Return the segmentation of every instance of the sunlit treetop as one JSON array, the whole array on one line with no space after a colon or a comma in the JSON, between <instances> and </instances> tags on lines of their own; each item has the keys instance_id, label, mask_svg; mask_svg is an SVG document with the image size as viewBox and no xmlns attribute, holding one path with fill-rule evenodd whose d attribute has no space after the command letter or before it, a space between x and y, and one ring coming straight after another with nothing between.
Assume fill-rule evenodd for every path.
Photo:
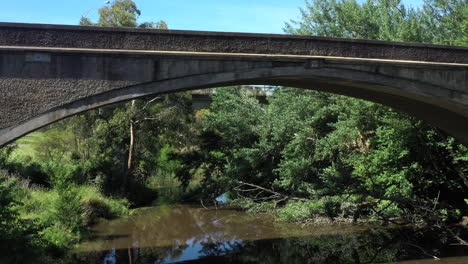
<instances>
[{"instance_id":1,"label":"sunlit treetop","mask_svg":"<svg viewBox=\"0 0 468 264\"><path fill-rule=\"evenodd\" d=\"M306 7L300 9L301 15L298 20L293 20L285 24L284 31L291 34L310 35L366 39L413 42L466 45L468 13L468 1L452 0L426 0L421 8L406 7L400 0L367 0L361 3L355 0L306 0ZM463 22L466 26L460 26Z\"/></svg>"},{"instance_id":2,"label":"sunlit treetop","mask_svg":"<svg viewBox=\"0 0 468 264\"><path fill-rule=\"evenodd\" d=\"M81 17L80 21L80 25L87 26L97 26L120 27L135 27L148 28L163 29L167 29L168 27L166 22L162 20L157 22L144 22L140 24L137 23L138 18L141 14L141 12L136 5L132 0L115 0L109 5L103 7L99 9L99 18L97 23L94 23L89 19L85 17Z\"/></svg>"}]
</instances>

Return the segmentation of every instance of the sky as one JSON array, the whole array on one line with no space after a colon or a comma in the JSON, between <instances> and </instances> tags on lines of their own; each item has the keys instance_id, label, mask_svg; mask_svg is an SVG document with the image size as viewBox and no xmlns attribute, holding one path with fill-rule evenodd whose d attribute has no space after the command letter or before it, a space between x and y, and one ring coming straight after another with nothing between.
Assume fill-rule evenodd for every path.
<instances>
[{"instance_id":1,"label":"sky","mask_svg":"<svg viewBox=\"0 0 468 264\"><path fill-rule=\"evenodd\" d=\"M304 0L163 0L134 0L141 12L138 22L165 20L170 29L218 31L269 33L283 33L282 29L285 22L299 17L299 7L305 7ZM95 22L98 16L96 10L104 5L104 1L96 0L0 0L0 22L13 22L78 25L80 17L88 11L86 16ZM406 4L415 7L421 6L423 0L402 0Z\"/></svg>"}]
</instances>

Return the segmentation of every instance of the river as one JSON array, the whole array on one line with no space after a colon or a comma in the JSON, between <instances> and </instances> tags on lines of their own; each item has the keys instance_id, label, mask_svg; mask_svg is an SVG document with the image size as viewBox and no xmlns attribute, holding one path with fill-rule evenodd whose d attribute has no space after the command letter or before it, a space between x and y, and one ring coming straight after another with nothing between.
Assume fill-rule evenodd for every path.
<instances>
[{"instance_id":1,"label":"river","mask_svg":"<svg viewBox=\"0 0 468 264\"><path fill-rule=\"evenodd\" d=\"M446 263L455 264L468 263L468 247L450 245L436 234L410 228L401 228L343 224L339 225L310 225L304 226L299 224L279 222L271 215L253 215L237 209L228 207L220 208L189 205L171 205L140 209L127 218L104 222L93 227L94 238L82 244L68 256L71 262L114 264L121 263L143 264L150 263L363 263ZM440 256L441 260L434 262L432 255Z\"/></svg>"}]
</instances>

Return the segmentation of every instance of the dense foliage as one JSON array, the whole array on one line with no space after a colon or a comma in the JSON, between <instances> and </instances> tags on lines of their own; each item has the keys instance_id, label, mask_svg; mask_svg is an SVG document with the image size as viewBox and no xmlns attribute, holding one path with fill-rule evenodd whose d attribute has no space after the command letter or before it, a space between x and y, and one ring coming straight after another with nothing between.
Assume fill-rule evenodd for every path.
<instances>
[{"instance_id":1,"label":"dense foliage","mask_svg":"<svg viewBox=\"0 0 468 264\"><path fill-rule=\"evenodd\" d=\"M304 198L283 212L294 214L300 208L306 208L297 218L307 218L309 214L321 213L331 216L369 214L370 210L388 222L389 217L406 216L408 221L432 221L446 220L455 221L467 213L466 194L468 190L468 155L467 148L457 143L442 131L412 117L380 105L349 98L308 91L289 89L274 90L268 100L268 105L262 106L248 92L239 88L217 89L211 111L203 117L204 128L200 135L202 147L190 153L183 153L180 158L185 166L180 169L178 175L185 183L194 165L206 169L205 186L214 191L213 197L225 190L224 185L236 190L236 184L246 182L283 193L282 200L290 195ZM306 8L301 9L301 18L285 24L286 33L383 40L440 43L466 45L466 28L458 26L461 21L467 21L467 3L463 1L447 1L443 0L427 1L421 9L407 8L399 0L357 2L353 0L318 0L306 2ZM269 200L264 190L257 188L258 192L251 193L248 198L257 201ZM242 205L259 205L255 203L243 201ZM309 198L311 205L301 204ZM263 204L260 208L272 208Z\"/></svg>"},{"instance_id":2,"label":"dense foliage","mask_svg":"<svg viewBox=\"0 0 468 264\"><path fill-rule=\"evenodd\" d=\"M288 33L295 34L368 39L415 42L466 45L467 32L466 25L468 18L468 2L458 0L426 0L421 8L406 7L400 0L367 0L360 3L355 0L306 0L306 7L301 9L301 18L286 24L284 30Z\"/></svg>"},{"instance_id":3,"label":"dense foliage","mask_svg":"<svg viewBox=\"0 0 468 264\"><path fill-rule=\"evenodd\" d=\"M204 115L205 128L201 135L202 145L216 146L215 150L204 148L196 149L190 156L192 160L198 157L200 166L210 168L216 165L218 169L216 176L222 181L231 183L231 188L240 182L248 182L288 195L323 203L321 211L334 215L345 213L347 206L354 205L356 211L361 206L369 207L384 218L402 216L422 218L433 217L422 212L430 207L435 209L430 214L439 213L456 220L467 211L465 199L468 188L466 175L468 168L468 149L438 129L404 114L380 105L345 97L298 89L284 88L272 92L267 105L261 105L241 87L218 88L210 113ZM253 192L251 199L261 200L266 196ZM207 181L212 180L213 171L209 170L206 176ZM301 218L307 217L307 213L303 214Z\"/></svg>"}]
</instances>

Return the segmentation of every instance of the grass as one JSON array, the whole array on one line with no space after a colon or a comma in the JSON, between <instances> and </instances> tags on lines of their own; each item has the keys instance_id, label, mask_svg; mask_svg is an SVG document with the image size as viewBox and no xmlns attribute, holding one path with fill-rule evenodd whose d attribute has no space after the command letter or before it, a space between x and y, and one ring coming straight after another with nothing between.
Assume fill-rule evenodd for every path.
<instances>
[{"instance_id":1,"label":"grass","mask_svg":"<svg viewBox=\"0 0 468 264\"><path fill-rule=\"evenodd\" d=\"M34 148L34 142L37 142L46 136L43 132L37 131L24 136L14 142L18 145L17 146L11 155L11 159L23 160L27 157L29 157L34 160L36 159L36 152Z\"/></svg>"},{"instance_id":2,"label":"grass","mask_svg":"<svg viewBox=\"0 0 468 264\"><path fill-rule=\"evenodd\" d=\"M20 197L20 202L24 203L20 208L22 218L40 220L38 221L42 223L48 221L51 208L51 205L55 203L58 198L58 194L55 190L51 190L41 189L38 188L30 191Z\"/></svg>"},{"instance_id":3,"label":"grass","mask_svg":"<svg viewBox=\"0 0 468 264\"><path fill-rule=\"evenodd\" d=\"M48 215L52 205L57 201L59 197L58 192L54 189L37 188L37 189L28 190L21 195L20 200L22 203L21 210L21 214L23 218L44 220L48 220ZM78 190L78 195L82 204L85 204L90 201L98 201L108 207L110 214L116 217L125 216L129 214L129 208L128 210L129 202L125 199L117 199L106 197L100 193L98 189L94 186L86 185L77 186Z\"/></svg>"},{"instance_id":4,"label":"grass","mask_svg":"<svg viewBox=\"0 0 468 264\"><path fill-rule=\"evenodd\" d=\"M120 198L120 199L106 197L94 186L86 185L78 186L79 190L78 192L81 199L82 204L84 204L92 202L101 204L102 206L106 206L108 211L107 214L108 218L114 218L121 217L129 215L130 210L128 209L130 205L128 200Z\"/></svg>"}]
</instances>

